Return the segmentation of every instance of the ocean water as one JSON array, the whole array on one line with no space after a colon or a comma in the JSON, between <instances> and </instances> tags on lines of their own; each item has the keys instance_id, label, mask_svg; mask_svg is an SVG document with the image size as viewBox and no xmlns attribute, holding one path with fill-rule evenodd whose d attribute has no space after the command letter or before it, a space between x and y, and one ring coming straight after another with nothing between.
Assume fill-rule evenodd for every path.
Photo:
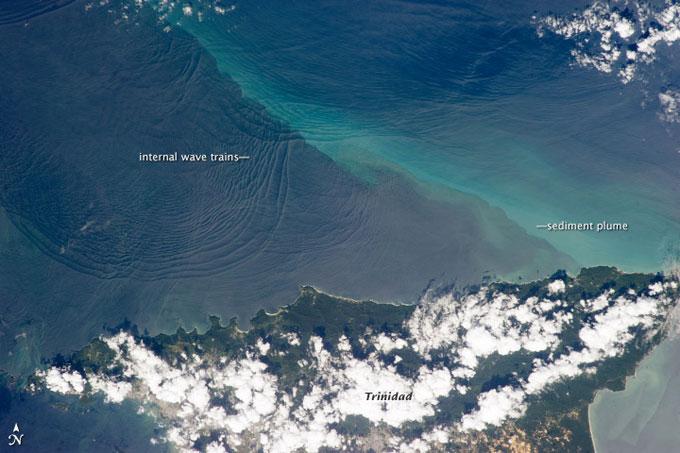
<instances>
[{"instance_id":1,"label":"ocean water","mask_svg":"<svg viewBox=\"0 0 680 453\"><path fill-rule=\"evenodd\" d=\"M195 36L217 60L220 69L235 79L247 95L267 106L268 110L301 132L308 142L361 176L367 167L379 165L403 171L436 193L444 186L477 195L500 209L529 233L543 238L584 265L614 264L628 270L657 270L662 266L668 248L679 242L680 212L675 205L680 196L677 129L658 120L654 88L660 81L622 86L616 78L571 65L570 43L548 35L540 39L530 18L553 11L567 13L582 3L513 1L509 2L401 2L398 7L389 1L365 2L330 1L314 3L262 1L235 2L228 13L185 16L178 8L171 16L178 26ZM631 230L626 234L552 233L535 229L535 225L562 220L581 222L628 222Z\"/></svg>"},{"instance_id":2,"label":"ocean water","mask_svg":"<svg viewBox=\"0 0 680 453\"><path fill-rule=\"evenodd\" d=\"M394 302L415 302L427 284L474 283L489 275L533 277L576 266L569 255L532 236L500 210L478 197L448 188L436 197L396 169L370 168L370 181L359 177L307 143L298 131L270 114L262 104L245 96L228 74L220 73L213 58L195 38L178 27L165 32L156 12L145 7L125 21L126 1L90 8L86 2L63 3L47 9L39 2L32 6L3 5L0 46L3 69L0 73L0 138L0 232L0 283L3 310L0 367L20 374L28 372L40 357L71 350L126 318L153 332L206 325L209 314L240 317L244 322L260 308L271 308L294 301L299 285L311 284L336 294ZM235 164L150 164L137 161L139 153L214 152L249 154L252 160Z\"/></svg>"},{"instance_id":3,"label":"ocean water","mask_svg":"<svg viewBox=\"0 0 680 453\"><path fill-rule=\"evenodd\" d=\"M591 421L591 431L597 453L670 452L677 452L680 439L677 428L680 417L678 389L680 382L680 366L677 360L680 355L680 341L676 338L662 343L640 364L635 375L627 380L625 390L618 392L604 391L599 393L589 410Z\"/></svg>"},{"instance_id":4,"label":"ocean water","mask_svg":"<svg viewBox=\"0 0 680 453\"><path fill-rule=\"evenodd\" d=\"M159 435L158 428L151 418L136 413L136 408L130 402L119 405L107 404L100 400L94 400L81 404L73 398L44 393L34 395L15 391L5 387L0 387L0 429L3 435L0 451L51 452L58 453L106 451L124 452L163 452L170 451L166 444L161 443L153 444L149 440ZM23 437L21 445L8 446L6 440L8 435L12 433L16 422Z\"/></svg>"}]
</instances>

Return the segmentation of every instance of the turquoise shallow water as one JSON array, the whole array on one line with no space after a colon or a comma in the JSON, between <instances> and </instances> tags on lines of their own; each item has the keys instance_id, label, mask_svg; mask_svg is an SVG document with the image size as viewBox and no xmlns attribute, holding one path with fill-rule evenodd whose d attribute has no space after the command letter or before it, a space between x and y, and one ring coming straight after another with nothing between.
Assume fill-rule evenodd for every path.
<instances>
[{"instance_id":1,"label":"turquoise shallow water","mask_svg":"<svg viewBox=\"0 0 680 453\"><path fill-rule=\"evenodd\" d=\"M534 8L517 1L510 6L476 5L459 2L440 4L405 3L399 11L382 2L348 8L345 2L326 2L322 7L261 1L235 4L235 9L224 16L207 15L199 22L196 17L173 17L181 27L195 36L216 59L221 70L237 81L247 95L263 103L273 115L284 120L315 146L363 177L368 166L381 165L404 172L435 193L450 188L473 194L502 209L526 231L546 239L584 265L613 264L628 270L659 270L680 229L680 211L674 207L680 194L677 182L680 176L675 131L659 121L641 86L623 86L613 78L571 67L566 43L537 37L530 20ZM535 225L563 220L578 222L627 222L631 227L628 233L552 233L535 229Z\"/></svg>"}]
</instances>

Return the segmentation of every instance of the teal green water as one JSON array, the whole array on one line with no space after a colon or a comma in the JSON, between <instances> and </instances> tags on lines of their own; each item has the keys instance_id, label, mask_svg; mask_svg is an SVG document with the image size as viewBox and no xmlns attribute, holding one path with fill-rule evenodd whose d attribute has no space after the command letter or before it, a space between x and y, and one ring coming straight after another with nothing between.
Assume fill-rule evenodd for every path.
<instances>
[{"instance_id":1,"label":"teal green water","mask_svg":"<svg viewBox=\"0 0 680 453\"><path fill-rule=\"evenodd\" d=\"M237 82L246 95L265 105L269 112L303 135L306 140L359 175L369 178L371 166L389 167L416 180L429 192L444 197L448 188L470 193L501 209L529 233L545 239L583 265L614 264L625 270L657 271L661 268L670 248L679 241L680 212L673 208L678 192L676 181L678 157L675 146L654 112L641 107L642 95L638 87L622 88L617 81L570 68L560 50L541 44L526 20L504 49L514 58L513 63L481 81L501 92L462 89L462 85L480 83L474 76L445 74L459 68L446 60L427 63L442 66L431 80L403 75L406 53L394 57L396 63L386 67L364 56L346 39L332 40L334 31L327 28L328 38L316 44L314 29L338 11L317 11L312 24L306 12L262 2L258 8L241 5L225 17L209 17L200 23L195 18L175 17L182 28L195 36L216 59L221 70ZM536 229L536 225L563 220L575 222L626 222L631 226L629 232L550 232ZM365 45L376 53L385 43L377 38ZM334 26L342 31L347 18L334 15ZM391 32L371 30L389 43ZM415 58L423 57L431 48L414 50ZM534 77L533 83L522 84L522 77ZM275 14L281 14L281 28L277 29ZM511 82L513 89L499 86ZM345 69L355 62L356 70Z\"/></svg>"}]
</instances>

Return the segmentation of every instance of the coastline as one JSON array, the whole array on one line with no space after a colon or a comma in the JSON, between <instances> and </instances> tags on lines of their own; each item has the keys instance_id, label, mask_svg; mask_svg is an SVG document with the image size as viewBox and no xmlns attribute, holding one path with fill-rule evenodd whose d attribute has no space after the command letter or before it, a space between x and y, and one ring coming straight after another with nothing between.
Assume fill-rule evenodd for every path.
<instances>
[{"instance_id":1,"label":"coastline","mask_svg":"<svg viewBox=\"0 0 680 453\"><path fill-rule=\"evenodd\" d=\"M639 451L640 434L655 423L654 418L664 402L664 395L677 371L673 365L673 359L680 350L680 339L667 337L649 351L632 374L626 377L624 390L615 391L605 388L598 391L588 407L589 431L595 453L622 452L622 448L628 447L630 452Z\"/></svg>"}]
</instances>

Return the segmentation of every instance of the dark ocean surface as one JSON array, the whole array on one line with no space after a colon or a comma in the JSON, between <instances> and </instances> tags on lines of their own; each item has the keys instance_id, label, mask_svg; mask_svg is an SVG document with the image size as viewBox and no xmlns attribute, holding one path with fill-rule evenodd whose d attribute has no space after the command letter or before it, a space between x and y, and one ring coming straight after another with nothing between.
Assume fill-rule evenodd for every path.
<instances>
[{"instance_id":1,"label":"dark ocean surface","mask_svg":"<svg viewBox=\"0 0 680 453\"><path fill-rule=\"evenodd\" d=\"M96 399L81 404L76 399L47 393L31 394L12 391L5 387L0 387L0 429L3 435L0 444L0 451L49 452L159 452L170 451L165 443L152 444L149 440L158 436L158 428L150 417L137 414L135 405L128 402L118 405L110 405ZM23 436L21 445L8 446L7 436L12 432L15 422Z\"/></svg>"}]
</instances>

